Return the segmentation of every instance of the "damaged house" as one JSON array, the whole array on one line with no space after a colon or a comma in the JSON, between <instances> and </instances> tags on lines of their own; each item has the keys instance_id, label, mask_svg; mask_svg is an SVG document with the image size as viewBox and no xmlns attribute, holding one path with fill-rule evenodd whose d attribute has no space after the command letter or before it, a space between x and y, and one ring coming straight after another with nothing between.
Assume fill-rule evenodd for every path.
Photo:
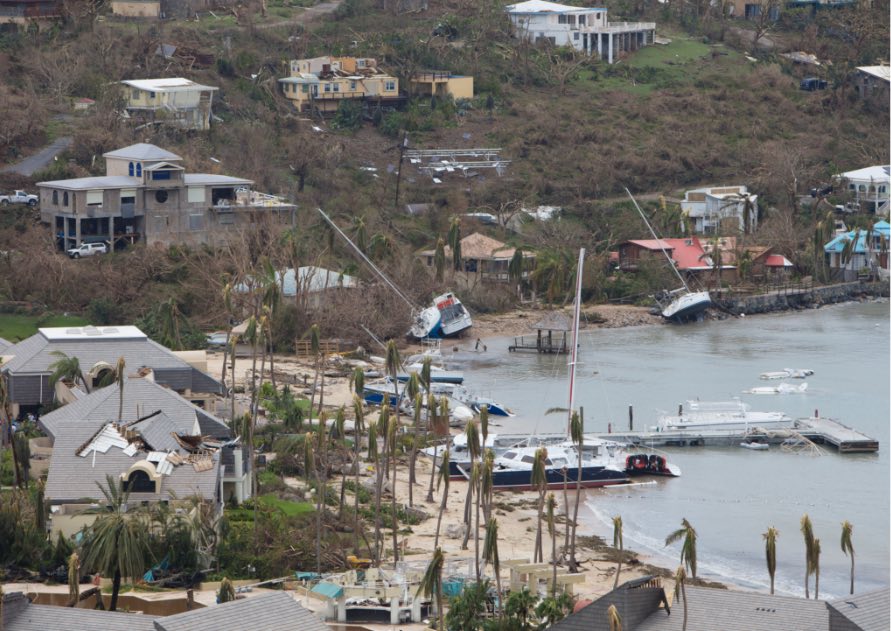
<instances>
[{"instance_id":1,"label":"damaged house","mask_svg":"<svg viewBox=\"0 0 891 631\"><path fill-rule=\"evenodd\" d=\"M101 420L67 420L56 424L53 452L47 479L45 497L50 507L50 522L53 536L60 532L70 537L96 519L95 507L106 503L101 488L106 486L108 477L121 481L124 491L129 492L129 501L135 506L145 506L164 501L176 508L190 508L194 500L209 504L216 513L222 511L222 480L221 451L225 442L201 436L196 419L189 427L188 419L174 419L159 410L134 421L113 422Z\"/></svg>"},{"instance_id":2,"label":"damaged house","mask_svg":"<svg viewBox=\"0 0 891 631\"><path fill-rule=\"evenodd\" d=\"M125 103L125 114L139 124L168 124L185 129L205 131L210 128L213 95L219 88L198 84L186 78L166 78L162 79L145 79L121 81Z\"/></svg>"}]
</instances>

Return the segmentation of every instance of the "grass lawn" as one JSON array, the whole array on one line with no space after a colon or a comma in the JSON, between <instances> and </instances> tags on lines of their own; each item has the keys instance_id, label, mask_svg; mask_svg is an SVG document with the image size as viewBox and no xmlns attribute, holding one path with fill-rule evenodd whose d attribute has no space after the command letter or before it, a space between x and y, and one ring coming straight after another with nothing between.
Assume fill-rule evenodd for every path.
<instances>
[{"instance_id":1,"label":"grass lawn","mask_svg":"<svg viewBox=\"0 0 891 631\"><path fill-rule=\"evenodd\" d=\"M308 502L296 502L280 499L271 494L267 494L260 497L261 502L267 506L276 508L280 510L288 517L304 513L313 512L314 508L312 504Z\"/></svg>"},{"instance_id":2,"label":"grass lawn","mask_svg":"<svg viewBox=\"0 0 891 631\"><path fill-rule=\"evenodd\" d=\"M38 328L47 327L80 326L88 325L89 321L79 316L50 314L41 316L34 316L15 314L0 314L0 337L12 342L16 342L31 336L36 333Z\"/></svg>"}]
</instances>

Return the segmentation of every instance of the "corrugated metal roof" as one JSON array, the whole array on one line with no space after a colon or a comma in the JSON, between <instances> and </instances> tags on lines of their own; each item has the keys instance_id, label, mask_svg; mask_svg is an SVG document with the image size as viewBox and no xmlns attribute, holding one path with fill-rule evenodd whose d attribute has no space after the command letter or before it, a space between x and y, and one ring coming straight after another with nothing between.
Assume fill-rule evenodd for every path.
<instances>
[{"instance_id":1,"label":"corrugated metal roof","mask_svg":"<svg viewBox=\"0 0 891 631\"><path fill-rule=\"evenodd\" d=\"M880 590L833 600L828 603L829 607L855 624L863 631L886 631L891 628L891 587Z\"/></svg>"},{"instance_id":2,"label":"corrugated metal roof","mask_svg":"<svg viewBox=\"0 0 891 631\"><path fill-rule=\"evenodd\" d=\"M237 630L266 631L330 631L329 627L318 619L315 614L304 608L290 595L284 592L273 592L162 618L155 621L156 631L233 631Z\"/></svg>"},{"instance_id":3,"label":"corrugated metal roof","mask_svg":"<svg viewBox=\"0 0 891 631\"><path fill-rule=\"evenodd\" d=\"M107 424L100 429L83 449L78 452L78 456L84 458L90 455L94 452L105 454L113 447L121 449L126 449L130 444L121 434L115 426L111 424Z\"/></svg>"}]
</instances>

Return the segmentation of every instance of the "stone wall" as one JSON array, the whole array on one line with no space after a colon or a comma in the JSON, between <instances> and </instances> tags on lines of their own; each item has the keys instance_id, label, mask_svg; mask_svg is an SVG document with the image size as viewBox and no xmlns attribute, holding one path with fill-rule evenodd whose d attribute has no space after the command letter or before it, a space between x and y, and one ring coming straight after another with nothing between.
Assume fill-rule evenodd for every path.
<instances>
[{"instance_id":1,"label":"stone wall","mask_svg":"<svg viewBox=\"0 0 891 631\"><path fill-rule=\"evenodd\" d=\"M765 313L818 307L825 304L832 304L868 298L889 297L889 282L851 282L846 283L785 291L780 291L757 295L732 297L716 301L720 309L735 315Z\"/></svg>"}]
</instances>

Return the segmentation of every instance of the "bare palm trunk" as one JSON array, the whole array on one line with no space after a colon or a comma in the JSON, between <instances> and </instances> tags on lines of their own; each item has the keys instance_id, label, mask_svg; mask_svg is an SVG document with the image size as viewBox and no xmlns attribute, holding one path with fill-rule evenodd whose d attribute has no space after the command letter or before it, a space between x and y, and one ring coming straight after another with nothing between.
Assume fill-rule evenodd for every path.
<instances>
[{"instance_id":1,"label":"bare palm trunk","mask_svg":"<svg viewBox=\"0 0 891 631\"><path fill-rule=\"evenodd\" d=\"M439 450L437 446L434 450L434 455L432 459L431 472L429 482L428 491L426 499L426 503L432 503L434 499L433 491L435 474L436 474L437 466L441 466L441 460L439 457ZM426 444L426 437L425 442Z\"/></svg>"},{"instance_id":2,"label":"bare palm trunk","mask_svg":"<svg viewBox=\"0 0 891 631\"><path fill-rule=\"evenodd\" d=\"M392 538L394 558L394 568L399 559L398 548L398 521L396 497L397 473L397 442L394 431L394 443L392 446L393 461L392 466L392 479L391 500L392 522ZM397 431L398 429L398 410L397 412Z\"/></svg>"},{"instance_id":3,"label":"bare palm trunk","mask_svg":"<svg viewBox=\"0 0 891 631\"><path fill-rule=\"evenodd\" d=\"M534 558L533 562L539 563L543 562L542 519L544 504L544 491L539 491L539 499L537 513L537 526L534 553Z\"/></svg>"},{"instance_id":4,"label":"bare palm trunk","mask_svg":"<svg viewBox=\"0 0 891 631\"><path fill-rule=\"evenodd\" d=\"M434 551L438 546L438 542L443 514L446 508L447 502L447 491L448 490L444 489L442 499L440 506L437 522L434 545Z\"/></svg>"},{"instance_id":5,"label":"bare palm trunk","mask_svg":"<svg viewBox=\"0 0 891 631\"><path fill-rule=\"evenodd\" d=\"M116 569L113 576L112 592L109 610L113 612L116 611L121 585L122 577L119 569ZM100 602L102 598L101 591L98 596Z\"/></svg>"},{"instance_id":6,"label":"bare palm trunk","mask_svg":"<svg viewBox=\"0 0 891 631\"><path fill-rule=\"evenodd\" d=\"M618 550L618 559L615 580L613 589L617 588L619 581L623 558L623 544L620 540L620 544Z\"/></svg>"},{"instance_id":7,"label":"bare palm trunk","mask_svg":"<svg viewBox=\"0 0 891 631\"><path fill-rule=\"evenodd\" d=\"M355 477L354 500L354 554L359 555L359 529L360 528L359 515L360 472L361 465L360 454L360 436L357 430L355 437Z\"/></svg>"},{"instance_id":8,"label":"bare palm trunk","mask_svg":"<svg viewBox=\"0 0 891 631\"><path fill-rule=\"evenodd\" d=\"M569 545L571 525L569 517L568 488L568 470L565 466L563 469L563 488L564 510L564 516L566 520L564 543L562 557L565 560L567 554L569 549Z\"/></svg>"},{"instance_id":9,"label":"bare palm trunk","mask_svg":"<svg viewBox=\"0 0 891 631\"><path fill-rule=\"evenodd\" d=\"M465 501L464 518L463 522L465 526L465 531L461 548L463 550L467 550L472 522L472 508L473 496L475 489L472 479L468 481L468 488Z\"/></svg>"},{"instance_id":10,"label":"bare palm trunk","mask_svg":"<svg viewBox=\"0 0 891 631\"><path fill-rule=\"evenodd\" d=\"M481 476L477 482L475 519L474 539L475 541L475 561L476 579L478 583L481 575L480 572L480 561L479 538L480 515L481 495Z\"/></svg>"}]
</instances>

